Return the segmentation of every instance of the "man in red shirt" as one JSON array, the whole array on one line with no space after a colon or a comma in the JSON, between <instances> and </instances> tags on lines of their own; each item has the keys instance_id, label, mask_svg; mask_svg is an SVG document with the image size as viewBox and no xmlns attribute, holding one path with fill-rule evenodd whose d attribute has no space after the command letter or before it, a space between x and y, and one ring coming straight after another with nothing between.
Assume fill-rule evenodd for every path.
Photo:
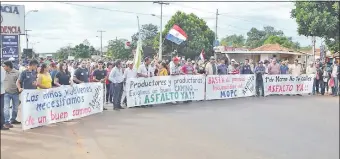
<instances>
[{"instance_id":1,"label":"man in red shirt","mask_svg":"<svg viewBox=\"0 0 340 159\"><path fill-rule=\"evenodd\" d=\"M107 73L107 77L105 82L106 84L106 103L107 105L110 100L110 103L113 103L113 92L110 90L112 90L111 87L111 81L108 80L108 77L113 67L113 64L111 63L107 63L107 70L106 68Z\"/></svg>"}]
</instances>

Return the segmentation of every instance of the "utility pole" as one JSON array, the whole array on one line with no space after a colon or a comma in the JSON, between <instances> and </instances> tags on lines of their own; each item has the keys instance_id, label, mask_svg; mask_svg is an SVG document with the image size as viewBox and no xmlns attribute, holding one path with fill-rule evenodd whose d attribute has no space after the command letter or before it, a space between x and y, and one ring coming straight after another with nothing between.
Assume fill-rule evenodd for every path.
<instances>
[{"instance_id":1,"label":"utility pole","mask_svg":"<svg viewBox=\"0 0 340 159\"><path fill-rule=\"evenodd\" d=\"M100 38L101 52L101 56L103 56L102 45L102 33L106 31L100 30L96 31L99 32L100 32Z\"/></svg>"},{"instance_id":2,"label":"utility pole","mask_svg":"<svg viewBox=\"0 0 340 159\"><path fill-rule=\"evenodd\" d=\"M26 44L26 49L28 49L28 42L29 44L28 36L28 32L33 30L25 30Z\"/></svg>"},{"instance_id":3,"label":"utility pole","mask_svg":"<svg viewBox=\"0 0 340 159\"><path fill-rule=\"evenodd\" d=\"M71 44L73 43L68 43L68 56L71 56Z\"/></svg>"},{"instance_id":4,"label":"utility pole","mask_svg":"<svg viewBox=\"0 0 340 159\"><path fill-rule=\"evenodd\" d=\"M217 36L218 24L218 17L219 13L218 12L218 8L216 11L216 20L215 33L215 40L219 39L218 38Z\"/></svg>"},{"instance_id":5,"label":"utility pole","mask_svg":"<svg viewBox=\"0 0 340 159\"><path fill-rule=\"evenodd\" d=\"M215 40L213 44L213 49L216 42L217 44L218 36L217 38L218 24L218 18L219 12L218 14L218 9L216 9L216 20L215 33ZM217 59L217 56L215 52L214 55L215 59Z\"/></svg>"},{"instance_id":6,"label":"utility pole","mask_svg":"<svg viewBox=\"0 0 340 159\"><path fill-rule=\"evenodd\" d=\"M163 5L169 5L169 3L160 1L155 1L157 2L154 2L152 3L156 3L161 5L161 9L160 22L160 32L159 47L159 60L162 60L162 24L163 26L162 21L162 15Z\"/></svg>"},{"instance_id":7,"label":"utility pole","mask_svg":"<svg viewBox=\"0 0 340 159\"><path fill-rule=\"evenodd\" d=\"M316 52L315 54L315 46L316 40L315 36L312 36L312 47L313 59L313 63L314 63L316 59L315 56Z\"/></svg>"}]
</instances>

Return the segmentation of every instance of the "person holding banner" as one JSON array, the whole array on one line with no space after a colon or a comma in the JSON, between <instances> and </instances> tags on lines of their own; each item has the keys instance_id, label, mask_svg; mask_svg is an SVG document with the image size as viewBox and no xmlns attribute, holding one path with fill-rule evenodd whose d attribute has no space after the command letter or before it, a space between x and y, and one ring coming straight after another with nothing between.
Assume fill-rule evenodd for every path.
<instances>
[{"instance_id":1,"label":"person holding banner","mask_svg":"<svg viewBox=\"0 0 340 159\"><path fill-rule=\"evenodd\" d=\"M58 87L60 87L62 85L70 85L72 82L71 78L71 74L68 70L68 68L66 64L67 63L60 63L59 66L59 70L56 74L54 80L54 84Z\"/></svg>"},{"instance_id":2,"label":"person holding banner","mask_svg":"<svg viewBox=\"0 0 340 159\"><path fill-rule=\"evenodd\" d=\"M127 79L131 78L135 78L137 77L137 73L135 69L133 67L133 61L127 61L126 63L128 67L128 68L125 69L124 74L124 79L123 92L122 96L121 105L126 106L126 92L127 94L126 89L126 83Z\"/></svg>"},{"instance_id":3,"label":"person holding banner","mask_svg":"<svg viewBox=\"0 0 340 159\"><path fill-rule=\"evenodd\" d=\"M23 91L23 89L37 89L36 81L37 77L37 73L36 71L39 64L37 60L31 60L27 69L22 72L21 73L19 78L16 83L17 87L19 91L19 93Z\"/></svg>"},{"instance_id":4,"label":"person holding banner","mask_svg":"<svg viewBox=\"0 0 340 159\"><path fill-rule=\"evenodd\" d=\"M90 69L86 68L86 61L84 60L81 62L81 66L78 68L76 70L73 77L73 81L77 84L84 83L88 83L89 81L89 70Z\"/></svg>"},{"instance_id":5,"label":"person holding banner","mask_svg":"<svg viewBox=\"0 0 340 159\"><path fill-rule=\"evenodd\" d=\"M51 76L49 72L49 68L48 68L47 64L43 63L41 66L40 71L37 77L38 77L37 80L37 85L38 89L47 89L52 88L52 80Z\"/></svg>"},{"instance_id":6,"label":"person holding banner","mask_svg":"<svg viewBox=\"0 0 340 159\"><path fill-rule=\"evenodd\" d=\"M112 83L113 87L113 100L114 100L113 104L114 110L118 110L123 109L121 106L121 99L123 91L123 86L124 78L123 71L121 65L121 61L119 60L118 59L115 66L110 73L109 78L109 79Z\"/></svg>"},{"instance_id":7,"label":"person holding banner","mask_svg":"<svg viewBox=\"0 0 340 159\"><path fill-rule=\"evenodd\" d=\"M263 79L263 75L264 75L266 70L265 66L264 66L262 61L259 61L258 66L256 66L254 71L256 76L256 84L255 82L256 96L260 97L259 96L265 97L264 96L264 90ZM260 90L258 89L261 89L261 93L260 95Z\"/></svg>"},{"instance_id":8,"label":"person holding banner","mask_svg":"<svg viewBox=\"0 0 340 159\"><path fill-rule=\"evenodd\" d=\"M217 69L218 71L215 59L212 55L210 58L210 61L206 64L205 71L206 75L217 75Z\"/></svg>"}]
</instances>

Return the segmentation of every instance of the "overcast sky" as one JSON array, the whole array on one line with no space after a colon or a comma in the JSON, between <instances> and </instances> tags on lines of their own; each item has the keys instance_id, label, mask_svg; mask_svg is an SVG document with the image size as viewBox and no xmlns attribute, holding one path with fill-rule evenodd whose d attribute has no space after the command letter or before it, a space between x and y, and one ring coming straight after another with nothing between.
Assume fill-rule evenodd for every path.
<instances>
[{"instance_id":1,"label":"overcast sky","mask_svg":"<svg viewBox=\"0 0 340 159\"><path fill-rule=\"evenodd\" d=\"M33 10L40 10L36 12L29 13L26 19L26 29L32 30L30 33L30 41L29 48L33 46L36 52L45 53L49 53L54 52L61 47L69 45L73 46L78 44L86 39L96 48L100 48L100 40L97 36L101 35L96 30L103 30L107 31L103 35L103 45L105 46L110 39L120 38L131 39L131 35L137 31L137 14L141 24L153 23L159 27L160 21L159 17L151 16L151 14L160 15L160 5L149 2L72 2L68 4L60 2L4 2L7 4L12 4L25 5L26 11ZM209 27L215 32L215 17L216 9L219 9L220 16L218 18L218 38L233 34L241 34L246 35L252 26L261 29L265 26L269 25L281 30L288 36L292 37L294 41L300 42L302 46L311 44L311 40L303 36L298 36L297 31L297 25L294 19L290 19L290 12L294 5L290 2L220 2L216 3L198 2L173 2L168 5L163 7L163 27L174 13L179 10L188 13L193 13L206 20ZM26 47L24 36L21 37L22 47Z\"/></svg>"}]
</instances>

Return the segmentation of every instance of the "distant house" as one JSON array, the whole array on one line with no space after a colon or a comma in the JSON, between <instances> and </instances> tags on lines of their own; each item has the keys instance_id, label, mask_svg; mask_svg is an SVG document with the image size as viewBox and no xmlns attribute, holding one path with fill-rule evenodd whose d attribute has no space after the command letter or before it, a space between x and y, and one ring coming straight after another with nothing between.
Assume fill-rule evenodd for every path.
<instances>
[{"instance_id":1,"label":"distant house","mask_svg":"<svg viewBox=\"0 0 340 159\"><path fill-rule=\"evenodd\" d=\"M225 55L229 62L232 58L239 62L240 61L244 62L244 59L251 59L256 62L261 61L259 60L263 61L269 59L273 57L280 60L288 60L290 64L291 62L292 64L295 59L297 59L300 61L305 61L305 54L294 50L283 47L278 44L266 44L257 48L249 50L245 48L222 47L220 47L214 51L221 55Z\"/></svg>"}]
</instances>

